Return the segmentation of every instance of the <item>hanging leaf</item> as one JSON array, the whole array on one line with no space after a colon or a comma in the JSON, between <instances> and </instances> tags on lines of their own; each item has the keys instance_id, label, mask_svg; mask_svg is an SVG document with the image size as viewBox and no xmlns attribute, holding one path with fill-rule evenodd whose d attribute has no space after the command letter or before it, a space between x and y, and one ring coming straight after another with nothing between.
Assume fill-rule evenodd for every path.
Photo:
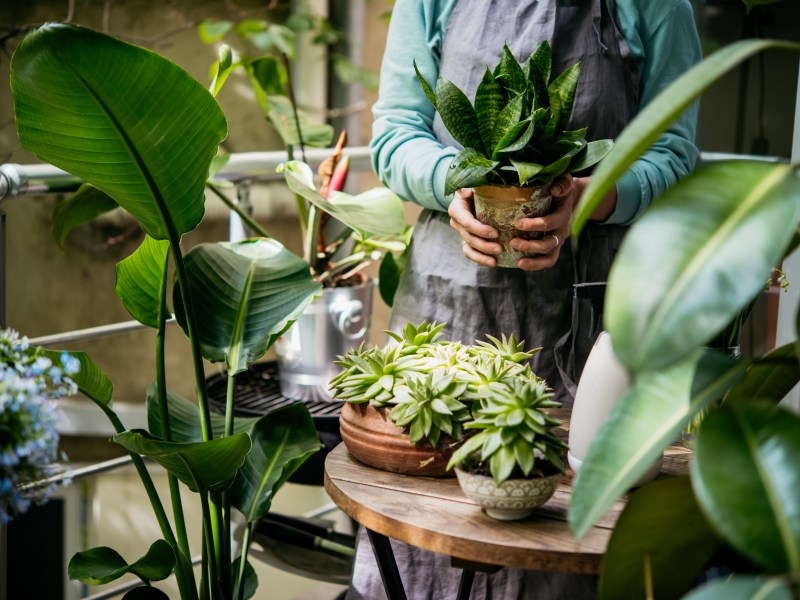
<instances>
[{"instance_id":1,"label":"hanging leaf","mask_svg":"<svg viewBox=\"0 0 800 600\"><path fill-rule=\"evenodd\" d=\"M634 492L628 501L622 514L615 526L602 565L598 591L598 599L645 598L647 589L658 590L658 598L679 598L691 588L721 542L704 517L695 500L688 476L655 481ZM644 581L647 574L651 578L649 582Z\"/></svg>"},{"instance_id":2,"label":"hanging leaf","mask_svg":"<svg viewBox=\"0 0 800 600\"><path fill-rule=\"evenodd\" d=\"M98 585L111 582L129 573L136 575L144 581L161 581L170 575L175 565L175 556L172 547L164 540L160 539L153 543L145 555L130 565L113 549L106 547L97 547L84 551L76 553L71 559L68 566L68 577L72 580L77 580L90 585Z\"/></svg>"},{"instance_id":3,"label":"hanging leaf","mask_svg":"<svg viewBox=\"0 0 800 600\"><path fill-rule=\"evenodd\" d=\"M154 328L159 328L161 300L166 282L166 271L170 244L165 240L156 240L146 235L140 247L130 256L116 265L117 279L115 291L132 317L144 325Z\"/></svg>"},{"instance_id":4,"label":"hanging leaf","mask_svg":"<svg viewBox=\"0 0 800 600\"><path fill-rule=\"evenodd\" d=\"M61 355L65 353L79 361L80 365L78 373L69 376L78 387L79 391L96 403L106 413L113 412L111 408L112 402L113 384L106 374L102 372L85 352L75 351L54 350L37 347L31 347L36 356L43 356L48 358L55 364L59 364Z\"/></svg>"},{"instance_id":5,"label":"hanging leaf","mask_svg":"<svg viewBox=\"0 0 800 600\"><path fill-rule=\"evenodd\" d=\"M157 239L169 239L170 231L179 236L197 227L204 214L204 187L211 161L227 131L224 115L211 94L174 63L154 53L78 26L50 23L28 35L17 48L12 61L11 80L17 128L21 144L42 159L82 179L106 193L138 220L145 232ZM131 107L149 107L138 111Z\"/></svg>"},{"instance_id":6,"label":"hanging leaf","mask_svg":"<svg viewBox=\"0 0 800 600\"><path fill-rule=\"evenodd\" d=\"M691 477L696 496L708 519L727 542L745 556L771 571L800 573L800 466L795 458L800 454L800 417L769 401L727 403L703 420L695 444L695 460L691 466Z\"/></svg>"},{"instance_id":7,"label":"hanging leaf","mask_svg":"<svg viewBox=\"0 0 800 600\"><path fill-rule=\"evenodd\" d=\"M405 268L407 260L407 256L405 252L397 259L391 254L387 252L384 256L380 264L378 277L379 291L382 299L387 306L391 308L393 304L394 297L399 286L400 278Z\"/></svg>"},{"instance_id":8,"label":"hanging leaf","mask_svg":"<svg viewBox=\"0 0 800 600\"><path fill-rule=\"evenodd\" d=\"M117 208L118 204L106 194L89 184L83 184L72 196L58 203L53 213L51 228L53 237L58 246L63 250L67 236L75 227L92 221L99 216Z\"/></svg>"},{"instance_id":9,"label":"hanging leaf","mask_svg":"<svg viewBox=\"0 0 800 600\"><path fill-rule=\"evenodd\" d=\"M715 579L684 597L685 600L793 600L794 596L790 587L784 579L776 577L772 578L741 575L733 575L732 577Z\"/></svg>"},{"instance_id":10,"label":"hanging leaf","mask_svg":"<svg viewBox=\"0 0 800 600\"><path fill-rule=\"evenodd\" d=\"M476 90L475 99L475 109L480 135L484 148L492 149L497 147L501 132L496 125L500 114L505 105L505 98L501 87L487 67L482 79Z\"/></svg>"},{"instance_id":11,"label":"hanging leaf","mask_svg":"<svg viewBox=\"0 0 800 600\"><path fill-rule=\"evenodd\" d=\"M455 156L446 175L445 182L445 195L449 195L462 188L470 188L488 184L487 175L493 171L500 163L486 158L481 154L470 148L465 148Z\"/></svg>"},{"instance_id":12,"label":"hanging leaf","mask_svg":"<svg viewBox=\"0 0 800 600\"><path fill-rule=\"evenodd\" d=\"M212 362L225 362L230 375L242 371L263 354L321 292L321 286L311 278L308 264L287 250L277 241L270 239L258 239L234 243L200 244L185 254L184 261L192 297L205 299L194 304L197 330L203 357ZM185 331L186 323L180 287L176 285L174 289L174 304L177 321Z\"/></svg>"},{"instance_id":13,"label":"hanging leaf","mask_svg":"<svg viewBox=\"0 0 800 600\"><path fill-rule=\"evenodd\" d=\"M436 105L443 122L445 126L455 140L465 148L471 148L485 155L485 150L482 143L476 114L475 110L466 95L451 82L440 77L437 82L436 91Z\"/></svg>"},{"instance_id":14,"label":"hanging leaf","mask_svg":"<svg viewBox=\"0 0 800 600\"><path fill-rule=\"evenodd\" d=\"M771 351L750 366L742 380L728 391L725 397L726 402L757 399L768 399L778 404L795 386L800 380L800 370L794 344L790 343Z\"/></svg>"}]
</instances>

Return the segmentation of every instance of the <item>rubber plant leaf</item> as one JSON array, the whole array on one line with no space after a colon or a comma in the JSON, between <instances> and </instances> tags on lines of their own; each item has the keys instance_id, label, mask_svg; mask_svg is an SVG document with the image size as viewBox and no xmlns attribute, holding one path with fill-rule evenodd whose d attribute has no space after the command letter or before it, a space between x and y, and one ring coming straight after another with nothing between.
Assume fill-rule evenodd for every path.
<instances>
[{"instance_id":1,"label":"rubber plant leaf","mask_svg":"<svg viewBox=\"0 0 800 600\"><path fill-rule=\"evenodd\" d=\"M683 600L751 600L755 599L762 600L792 600L794 595L790 586L783 578L775 577L773 578L734 574L733 576L715 579L686 595Z\"/></svg>"},{"instance_id":2,"label":"rubber plant leaf","mask_svg":"<svg viewBox=\"0 0 800 600\"><path fill-rule=\"evenodd\" d=\"M173 392L168 390L167 395L171 442L202 442L202 431L196 403L192 402ZM154 436L165 439L164 430L157 398L157 387L154 381L148 385L146 405L147 409L148 430ZM214 438L220 437L225 431L225 416L213 411L211 417L212 432ZM237 417L234 421L234 433L249 432L258 420L258 417L245 418Z\"/></svg>"},{"instance_id":3,"label":"rubber plant leaf","mask_svg":"<svg viewBox=\"0 0 800 600\"><path fill-rule=\"evenodd\" d=\"M51 228L52 236L59 247L63 249L67 236L75 227L92 221L99 216L115 209L119 206L111 197L89 184L83 184L73 195L57 204L53 214Z\"/></svg>"},{"instance_id":4,"label":"rubber plant leaf","mask_svg":"<svg viewBox=\"0 0 800 600\"><path fill-rule=\"evenodd\" d=\"M112 405L113 384L106 374L100 370L87 353L79 351L72 351L54 350L38 347L30 349L38 356L48 357L55 364L59 363L61 355L65 353L79 361L80 365L79 371L70 377L78 387L79 391L89 398L105 412L113 414Z\"/></svg>"},{"instance_id":5,"label":"rubber plant leaf","mask_svg":"<svg viewBox=\"0 0 800 600\"><path fill-rule=\"evenodd\" d=\"M487 149L495 148L502 131L496 126L500 113L507 104L501 87L487 67L482 79L477 88L474 102L480 135L483 143L483 147Z\"/></svg>"},{"instance_id":6,"label":"rubber plant leaf","mask_svg":"<svg viewBox=\"0 0 800 600\"><path fill-rule=\"evenodd\" d=\"M191 295L206 300L195 305L197 331L203 357L212 362L225 362L229 375L245 370L254 361L265 353L277 339L321 292L321 285L312 279L308 264L287 250L278 242L272 239L256 239L233 243L200 244L185 254L184 259ZM180 288L177 284L174 288L174 306L178 323L186 332L186 323Z\"/></svg>"},{"instance_id":7,"label":"rubber plant leaf","mask_svg":"<svg viewBox=\"0 0 800 600\"><path fill-rule=\"evenodd\" d=\"M475 187L488 184L487 175L499 166L500 162L490 160L471 148L464 148L454 157L445 179L445 195L449 195L462 188Z\"/></svg>"},{"instance_id":8,"label":"rubber plant leaf","mask_svg":"<svg viewBox=\"0 0 800 600\"><path fill-rule=\"evenodd\" d=\"M466 95L456 86L451 82L440 77L437 82L436 89L436 105L443 123L455 140L465 148L472 148L482 154L486 154L481 138L475 110Z\"/></svg>"},{"instance_id":9,"label":"rubber plant leaf","mask_svg":"<svg viewBox=\"0 0 800 600\"><path fill-rule=\"evenodd\" d=\"M568 168L570 173L578 172L593 166L599 162L610 152L614 145L613 140L603 139L589 142L583 150L574 156Z\"/></svg>"},{"instance_id":10,"label":"rubber plant leaf","mask_svg":"<svg viewBox=\"0 0 800 600\"><path fill-rule=\"evenodd\" d=\"M741 400L761 399L768 400L778 403L791 391L800 380L800 369L794 343L790 343L775 349L769 352L751 365L743 379L728 391L725 397L726 402Z\"/></svg>"},{"instance_id":11,"label":"rubber plant leaf","mask_svg":"<svg viewBox=\"0 0 800 600\"><path fill-rule=\"evenodd\" d=\"M165 240L156 240L145 234L145 238L139 248L131 255L116 265L117 278L115 290L131 316L144 325L154 328L159 328L161 300L166 282L166 271L168 262L169 242Z\"/></svg>"},{"instance_id":12,"label":"rubber plant leaf","mask_svg":"<svg viewBox=\"0 0 800 600\"><path fill-rule=\"evenodd\" d=\"M42 159L83 179L109 195L139 221L145 232L155 239L169 239L171 233L179 236L197 227L204 214L204 187L211 162L228 129L224 115L210 92L174 63L154 53L82 27L50 23L29 34L18 47L11 62L11 83L17 127L21 144Z\"/></svg>"},{"instance_id":13,"label":"rubber plant leaf","mask_svg":"<svg viewBox=\"0 0 800 600\"><path fill-rule=\"evenodd\" d=\"M576 538L581 538L630 487L646 472L694 415L722 396L727 389L741 377L748 364L743 360L735 361L722 353L698 350L685 360L667 369L644 373L635 379L631 387L616 405L593 441L582 465L575 478L568 515L570 526Z\"/></svg>"},{"instance_id":14,"label":"rubber plant leaf","mask_svg":"<svg viewBox=\"0 0 800 600\"><path fill-rule=\"evenodd\" d=\"M244 462L246 456L251 448L251 440L245 432L208 441L196 443L166 442L143 430L134 429L112 436L111 441L121 445L130 452L146 456L162 465L166 470L188 486L191 491L202 493L210 491L225 491L231 486L238 470Z\"/></svg>"},{"instance_id":15,"label":"rubber plant leaf","mask_svg":"<svg viewBox=\"0 0 800 600\"><path fill-rule=\"evenodd\" d=\"M711 164L686 177L656 200L644 216L631 228L611 270L603 319L614 341L615 354L633 372L665 367L681 359L694 349L706 343L736 316L764 287L773 267L780 260L793 236L800 213L800 181L788 165L775 165L745 161L732 161Z\"/></svg>"},{"instance_id":16,"label":"rubber plant leaf","mask_svg":"<svg viewBox=\"0 0 800 600\"><path fill-rule=\"evenodd\" d=\"M315 188L313 172L307 164L299 161L291 161L278 168L283 172L290 190L308 200L312 204L340 221L364 238L375 236L394 236L402 234L407 226L401 199L385 187L376 187L355 196L340 192L332 192L326 200Z\"/></svg>"},{"instance_id":17,"label":"rubber plant leaf","mask_svg":"<svg viewBox=\"0 0 800 600\"><path fill-rule=\"evenodd\" d=\"M632 494L613 530L602 565L598 589L599 600L647 596L647 589L658 589L659 597L680 598L691 589L697 578L721 542L703 515L695 499L688 476L652 481ZM650 581L645 582L645 573L649 573Z\"/></svg>"},{"instance_id":18,"label":"rubber plant leaf","mask_svg":"<svg viewBox=\"0 0 800 600\"><path fill-rule=\"evenodd\" d=\"M796 461L800 448L800 417L772 402L750 401L727 403L702 421L695 443L695 459L691 465L691 477L696 496L706 516L723 538L739 552L770 571L800 573L800 466Z\"/></svg>"},{"instance_id":19,"label":"rubber plant leaf","mask_svg":"<svg viewBox=\"0 0 800 600\"><path fill-rule=\"evenodd\" d=\"M318 451L321 446L313 421L306 406L301 403L294 403L279 409L274 410L260 418L251 431L253 448L238 473L230 494L232 505L241 511L249 524L268 512L273 498L280 488L305 460Z\"/></svg>"},{"instance_id":20,"label":"rubber plant leaf","mask_svg":"<svg viewBox=\"0 0 800 600\"><path fill-rule=\"evenodd\" d=\"M508 98L512 98L517 95L521 94L526 90L527 80L522 68L507 45L504 46L500 61L495 69L494 76L504 89Z\"/></svg>"},{"instance_id":21,"label":"rubber plant leaf","mask_svg":"<svg viewBox=\"0 0 800 600\"><path fill-rule=\"evenodd\" d=\"M76 553L71 559L68 566L68 575L70 579L77 580L90 585L99 585L111 582L129 573L136 575L146 581L161 581L170 575L176 563L173 549L165 540L159 539L152 544L146 554L133 563L129 565L120 554L108 547L97 547L84 551Z\"/></svg>"},{"instance_id":22,"label":"rubber plant leaf","mask_svg":"<svg viewBox=\"0 0 800 600\"><path fill-rule=\"evenodd\" d=\"M559 114L558 128L563 129L567 124L571 115L580 74L580 64L579 63L570 67L561 73L548 87L548 95L551 107L557 103L560 109Z\"/></svg>"},{"instance_id":23,"label":"rubber plant leaf","mask_svg":"<svg viewBox=\"0 0 800 600\"><path fill-rule=\"evenodd\" d=\"M572 235L576 237L607 194L623 174L690 105L707 87L742 62L757 53L772 48L800 52L800 44L782 40L743 40L726 46L715 52L675 80L651 102L643 108L616 139L614 149L594 172L590 183L584 192L573 219Z\"/></svg>"}]
</instances>

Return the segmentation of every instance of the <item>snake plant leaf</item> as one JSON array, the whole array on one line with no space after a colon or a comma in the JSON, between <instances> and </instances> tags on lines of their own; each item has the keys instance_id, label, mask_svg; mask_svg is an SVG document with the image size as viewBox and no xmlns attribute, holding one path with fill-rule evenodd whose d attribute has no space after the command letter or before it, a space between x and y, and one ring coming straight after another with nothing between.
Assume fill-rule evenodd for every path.
<instances>
[{"instance_id":1,"label":"snake plant leaf","mask_svg":"<svg viewBox=\"0 0 800 600\"><path fill-rule=\"evenodd\" d=\"M197 405L174 392L167 390L167 396L171 442L203 442L202 430ZM147 389L147 397L146 401L148 428L151 434L162 439L166 439L164 431L158 399L156 383L151 381ZM225 432L225 416L212 411L211 416L212 438L220 437ZM260 417L241 418L237 417L234 421L234 433L250 432Z\"/></svg>"},{"instance_id":2,"label":"snake plant leaf","mask_svg":"<svg viewBox=\"0 0 800 600\"><path fill-rule=\"evenodd\" d=\"M134 429L112 436L111 441L121 445L130 452L146 456L162 465L166 470L188 486L191 491L203 493L210 491L225 491L231 486L238 470L242 465L251 448L251 442L248 434L242 433L198 443L166 442L143 430Z\"/></svg>"},{"instance_id":3,"label":"snake plant leaf","mask_svg":"<svg viewBox=\"0 0 800 600\"><path fill-rule=\"evenodd\" d=\"M527 126L527 122L522 117L524 107L525 97L523 93L516 96L505 105L497 117L495 124L495 134L496 138L495 145L491 147L493 160L497 159L497 150L501 149L515 141Z\"/></svg>"},{"instance_id":4,"label":"snake plant leaf","mask_svg":"<svg viewBox=\"0 0 800 600\"><path fill-rule=\"evenodd\" d=\"M529 70L527 73L528 78L533 80L534 74L538 74L543 83L542 89L546 89L550 82L552 67L552 50L547 40L543 40L534 51L529 58ZM546 102L543 106L547 107Z\"/></svg>"},{"instance_id":5,"label":"snake plant leaf","mask_svg":"<svg viewBox=\"0 0 800 600\"><path fill-rule=\"evenodd\" d=\"M466 95L456 86L451 82L440 77L437 81L436 90L436 106L443 123L455 140L465 148L472 148L483 154L486 154L481 138L476 112Z\"/></svg>"},{"instance_id":6,"label":"snake plant leaf","mask_svg":"<svg viewBox=\"0 0 800 600\"><path fill-rule=\"evenodd\" d=\"M102 546L79 552L72 557L68 566L68 577L73 580L77 580L90 585L99 585L109 583L129 573L136 575L144 581L161 581L170 575L175 565L176 560L173 548L164 539L159 539L151 545L147 553L132 564L128 564L122 556L111 548Z\"/></svg>"},{"instance_id":7,"label":"snake plant leaf","mask_svg":"<svg viewBox=\"0 0 800 600\"><path fill-rule=\"evenodd\" d=\"M401 200L393 193L384 187L377 187L354 196L341 192L333 192L326 200L315 188L313 170L306 164L299 161L291 161L280 166L278 170L284 173L289 188L318 208L328 213L355 231L363 238L375 236L394 236L402 234L406 227L405 215Z\"/></svg>"},{"instance_id":8,"label":"snake plant leaf","mask_svg":"<svg viewBox=\"0 0 800 600\"><path fill-rule=\"evenodd\" d=\"M782 49L800 52L800 44L778 40L742 40L718 50L675 80L639 113L616 139L614 149L596 170L580 201L573 219L572 234L576 239L581 230L608 192L616 183L622 175L707 87L736 66L756 53L769 49Z\"/></svg>"},{"instance_id":9,"label":"snake plant leaf","mask_svg":"<svg viewBox=\"0 0 800 600\"><path fill-rule=\"evenodd\" d=\"M74 351L55 350L32 346L31 350L38 356L48 357L54 364L59 364L61 355L65 353L79 361L80 365L79 371L70 377L78 387L79 391L85 395L101 408L106 413L111 412L113 385L108 377L85 352Z\"/></svg>"},{"instance_id":10,"label":"snake plant leaf","mask_svg":"<svg viewBox=\"0 0 800 600\"><path fill-rule=\"evenodd\" d=\"M116 265L117 280L115 290L131 316L142 324L154 328L159 328L161 300L166 284L166 274L170 244L165 240L156 240L145 234L145 238L139 248L131 255Z\"/></svg>"},{"instance_id":11,"label":"snake plant leaf","mask_svg":"<svg viewBox=\"0 0 800 600\"><path fill-rule=\"evenodd\" d=\"M502 131L497 126L498 119L506 103L504 95L501 87L487 66L482 79L476 90L475 99L475 110L478 122L478 127L484 148L489 149L496 148Z\"/></svg>"},{"instance_id":12,"label":"snake plant leaf","mask_svg":"<svg viewBox=\"0 0 800 600\"><path fill-rule=\"evenodd\" d=\"M800 466L796 461L800 448L800 417L772 402L755 401L727 403L702 421L695 443L695 459L691 465L691 477L696 496L708 519L727 542L745 556L769 570L780 572L800 573Z\"/></svg>"},{"instance_id":13,"label":"snake plant leaf","mask_svg":"<svg viewBox=\"0 0 800 600\"><path fill-rule=\"evenodd\" d=\"M647 372L640 375L614 408L595 438L575 479L568 517L574 535L579 539L596 523L618 498L646 472L694 415L722 396L727 389L741 377L747 365L743 360L736 361L719 352L698 350L683 361L664 370Z\"/></svg>"},{"instance_id":14,"label":"snake plant leaf","mask_svg":"<svg viewBox=\"0 0 800 600\"><path fill-rule=\"evenodd\" d=\"M544 165L519 161L512 159L510 161L517 172L521 185L524 185L535 178L545 168Z\"/></svg>"},{"instance_id":15,"label":"snake plant leaf","mask_svg":"<svg viewBox=\"0 0 800 600\"><path fill-rule=\"evenodd\" d=\"M488 180L486 176L499 166L500 162L490 160L472 148L464 148L454 157L445 179L445 195L449 195L462 188L475 187L488 184Z\"/></svg>"},{"instance_id":16,"label":"snake plant leaf","mask_svg":"<svg viewBox=\"0 0 800 600\"><path fill-rule=\"evenodd\" d=\"M589 142L583 150L574 156L567 170L572 173L581 171L593 166L601 160L610 152L614 145L613 141L608 139Z\"/></svg>"},{"instance_id":17,"label":"snake plant leaf","mask_svg":"<svg viewBox=\"0 0 800 600\"><path fill-rule=\"evenodd\" d=\"M158 588L151 586L143 585L134 588L125 593L121 600L169 600L169 596L164 592Z\"/></svg>"},{"instance_id":18,"label":"snake plant leaf","mask_svg":"<svg viewBox=\"0 0 800 600\"><path fill-rule=\"evenodd\" d=\"M497 148L494 153L495 155L506 154L510 154L521 150L525 148L531 140L535 131L535 124L534 117L532 115L520 123L524 128L523 134L515 138L511 138L512 141L509 144L502 147L501 148L499 143Z\"/></svg>"},{"instance_id":19,"label":"snake plant leaf","mask_svg":"<svg viewBox=\"0 0 800 600\"><path fill-rule=\"evenodd\" d=\"M58 246L62 249L69 233L77 226L90 222L99 216L115 209L119 206L111 197L89 184L83 184L74 195L58 203L53 213L51 228L52 235Z\"/></svg>"},{"instance_id":20,"label":"snake plant leaf","mask_svg":"<svg viewBox=\"0 0 800 600\"><path fill-rule=\"evenodd\" d=\"M647 589L657 589L660 598L679 598L690 590L699 575L721 542L702 513L695 499L688 476L653 481L632 494L615 526L603 561L597 594L600 600L624 598L645 598ZM645 583L645 573L650 573L651 580Z\"/></svg>"},{"instance_id":21,"label":"snake plant leaf","mask_svg":"<svg viewBox=\"0 0 800 600\"><path fill-rule=\"evenodd\" d=\"M494 77L500 84L505 91L507 98L511 98L524 92L527 85L527 78L522 68L507 45L504 46L501 59L494 71Z\"/></svg>"},{"instance_id":22,"label":"snake plant leaf","mask_svg":"<svg viewBox=\"0 0 800 600\"><path fill-rule=\"evenodd\" d=\"M436 95L417 67L416 61L414 59L413 63L414 69L418 80L426 96L434 109L438 110Z\"/></svg>"},{"instance_id":23,"label":"snake plant leaf","mask_svg":"<svg viewBox=\"0 0 800 600\"><path fill-rule=\"evenodd\" d=\"M330 145L333 139L333 127L314 118L306 111L298 108L296 112L299 123L300 134L298 134L297 122L295 118L295 111L288 97L280 95L265 95L266 107L264 111L268 121L273 125L281 137L285 146L300 145L302 135L302 143L308 146L319 147L326 147Z\"/></svg>"},{"instance_id":24,"label":"snake plant leaf","mask_svg":"<svg viewBox=\"0 0 800 600\"><path fill-rule=\"evenodd\" d=\"M763 289L766 280L792 238L800 213L800 181L788 165L774 165L744 161L714 163L688 176L662 195L629 233L611 270L604 316L605 323L614 340L616 352L621 362L634 372L667 366L708 341Z\"/></svg>"},{"instance_id":25,"label":"snake plant leaf","mask_svg":"<svg viewBox=\"0 0 800 600\"><path fill-rule=\"evenodd\" d=\"M313 421L306 406L301 403L294 403L269 413L260 418L251 431L253 448L238 473L230 494L232 505L241 511L249 524L268 512L273 498L279 489L288 479L308 458L319 450L321 446Z\"/></svg>"},{"instance_id":26,"label":"snake plant leaf","mask_svg":"<svg viewBox=\"0 0 800 600\"><path fill-rule=\"evenodd\" d=\"M762 357L751 366L746 373L744 379L738 383L728 391L725 397L725 402L742 401L757 399L771 400L776 403L780 402L794 387L800 380L800 369L794 343L790 343L773 350Z\"/></svg>"},{"instance_id":27,"label":"snake plant leaf","mask_svg":"<svg viewBox=\"0 0 800 600\"><path fill-rule=\"evenodd\" d=\"M684 600L792 600L794 595L787 581L780 577L773 578L734 574L733 576L715 579L684 596Z\"/></svg>"},{"instance_id":28,"label":"snake plant leaf","mask_svg":"<svg viewBox=\"0 0 800 600\"><path fill-rule=\"evenodd\" d=\"M580 74L580 62L563 71L548 87L548 93L551 109L556 103L559 107L559 119L557 127L563 129L567 124L571 115Z\"/></svg>"},{"instance_id":29,"label":"snake plant leaf","mask_svg":"<svg viewBox=\"0 0 800 600\"><path fill-rule=\"evenodd\" d=\"M83 179L106 193L138 220L144 231L156 239L169 239L171 232L179 236L197 227L204 214L204 187L211 161L228 128L223 113L210 92L174 63L154 53L82 27L50 23L27 35L12 58L11 81L17 127L21 144L42 159Z\"/></svg>"},{"instance_id":30,"label":"snake plant leaf","mask_svg":"<svg viewBox=\"0 0 800 600\"><path fill-rule=\"evenodd\" d=\"M233 67L233 58L231 49L227 44L222 44L218 51L218 61L216 65L215 73L209 88L209 91L216 97L227 79Z\"/></svg>"},{"instance_id":31,"label":"snake plant leaf","mask_svg":"<svg viewBox=\"0 0 800 600\"><path fill-rule=\"evenodd\" d=\"M321 285L313 280L307 263L287 250L277 241L270 239L258 239L234 243L200 244L188 252L184 258L190 291L193 297L206 299L201 303L195 303L197 330L203 357L212 362L225 362L229 374L240 372L265 353L281 333L285 331L321 291ZM174 306L179 325L187 331L180 286L174 286Z\"/></svg>"}]
</instances>

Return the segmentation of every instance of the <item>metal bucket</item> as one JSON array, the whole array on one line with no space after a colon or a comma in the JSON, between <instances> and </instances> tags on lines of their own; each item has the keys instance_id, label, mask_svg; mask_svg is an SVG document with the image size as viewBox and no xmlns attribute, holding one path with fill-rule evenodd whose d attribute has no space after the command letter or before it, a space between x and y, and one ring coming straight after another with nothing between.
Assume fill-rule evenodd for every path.
<instances>
[{"instance_id":1,"label":"metal bucket","mask_svg":"<svg viewBox=\"0 0 800 600\"><path fill-rule=\"evenodd\" d=\"M372 311L373 281L369 278L364 284L351 287L323 289L323 296L316 299L296 321L289 330L280 337L275 346L278 357L281 392L285 397L298 400L323 401L333 401L327 384L341 369L332 363L339 356L358 346L367 339Z\"/></svg>"}]
</instances>

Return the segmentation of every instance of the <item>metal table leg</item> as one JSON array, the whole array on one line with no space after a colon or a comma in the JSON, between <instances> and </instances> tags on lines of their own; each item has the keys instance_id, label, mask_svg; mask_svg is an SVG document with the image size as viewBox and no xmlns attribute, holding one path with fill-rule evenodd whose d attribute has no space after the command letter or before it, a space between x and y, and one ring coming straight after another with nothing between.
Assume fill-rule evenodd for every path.
<instances>
[{"instance_id":1,"label":"metal table leg","mask_svg":"<svg viewBox=\"0 0 800 600\"><path fill-rule=\"evenodd\" d=\"M475 571L467 569L464 569L461 576L458 590L456 600L467 600L469 599L475 575Z\"/></svg>"},{"instance_id":2,"label":"metal table leg","mask_svg":"<svg viewBox=\"0 0 800 600\"><path fill-rule=\"evenodd\" d=\"M383 535L366 528L376 559L387 596L388 600L407 600L404 588L390 543L389 539Z\"/></svg>"}]
</instances>

